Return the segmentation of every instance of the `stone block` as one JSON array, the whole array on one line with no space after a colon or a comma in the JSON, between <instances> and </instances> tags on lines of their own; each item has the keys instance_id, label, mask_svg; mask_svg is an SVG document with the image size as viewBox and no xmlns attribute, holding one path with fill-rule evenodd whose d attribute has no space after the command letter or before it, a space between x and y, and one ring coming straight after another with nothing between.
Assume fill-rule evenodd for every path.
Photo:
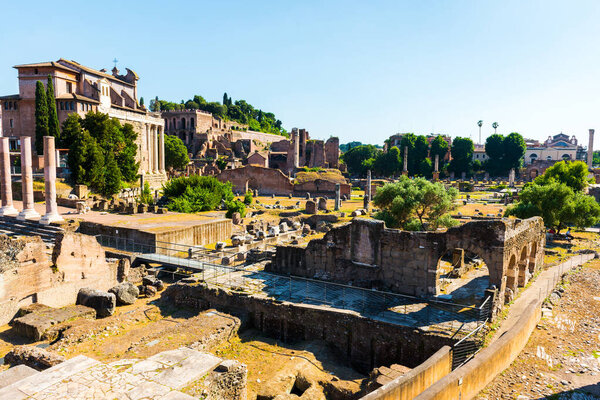
<instances>
[{"instance_id":1,"label":"stone block","mask_svg":"<svg viewBox=\"0 0 600 400\"><path fill-rule=\"evenodd\" d=\"M113 287L109 289L109 293L113 293L115 295L116 299L118 305L127 305L134 304L137 299L139 295L139 290L137 286L129 282L124 282L120 284Z\"/></svg>"},{"instance_id":2,"label":"stone block","mask_svg":"<svg viewBox=\"0 0 600 400\"><path fill-rule=\"evenodd\" d=\"M99 290L88 288L83 288L79 290L77 297L77 303L95 309L98 317L103 318L112 315L114 312L116 304L116 296L112 293L104 292Z\"/></svg>"},{"instance_id":3,"label":"stone block","mask_svg":"<svg viewBox=\"0 0 600 400\"><path fill-rule=\"evenodd\" d=\"M33 346L23 345L25 346L17 346L7 353L3 360L8 364L13 365L19 365L23 364L39 371L41 371L66 361L64 357L55 353Z\"/></svg>"},{"instance_id":4,"label":"stone block","mask_svg":"<svg viewBox=\"0 0 600 400\"><path fill-rule=\"evenodd\" d=\"M18 334L37 341L44 339L53 340L58 332L51 332L52 328L65 321L70 321L81 318L92 319L96 318L96 311L92 308L81 305L77 305L60 308L53 308L47 307L38 309L13 320L12 324L13 328Z\"/></svg>"},{"instance_id":5,"label":"stone block","mask_svg":"<svg viewBox=\"0 0 600 400\"><path fill-rule=\"evenodd\" d=\"M316 214L317 212L317 203L311 200L307 200L305 205L306 213L311 214Z\"/></svg>"}]
</instances>

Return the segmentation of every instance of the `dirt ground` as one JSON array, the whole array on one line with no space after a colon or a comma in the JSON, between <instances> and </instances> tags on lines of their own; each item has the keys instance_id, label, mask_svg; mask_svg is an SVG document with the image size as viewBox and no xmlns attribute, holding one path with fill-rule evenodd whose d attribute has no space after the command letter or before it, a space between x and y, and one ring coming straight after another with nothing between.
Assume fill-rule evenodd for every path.
<instances>
[{"instance_id":1,"label":"dirt ground","mask_svg":"<svg viewBox=\"0 0 600 400\"><path fill-rule=\"evenodd\" d=\"M570 274L561 286L562 296L552 306L551 315L542 318L525 348L513 363L479 394L476 400L517 399L521 400L532 399L575 400L600 399L600 260L594 260Z\"/></svg>"},{"instance_id":2,"label":"dirt ground","mask_svg":"<svg viewBox=\"0 0 600 400\"><path fill-rule=\"evenodd\" d=\"M355 398L367 377L358 373L348 366L323 342L306 342L289 345L261 336L259 332L247 330L237 335L240 321L235 317L213 310L209 310L198 313L172 307L158 296L150 299L140 298L135 304L118 308L113 316L96 320L75 320L61 327L62 333L61 338L46 348L58 353L69 359L77 355L85 355L103 362L109 362L125 359L144 359L160 352L186 346L214 354L224 359L234 359L248 365L248 400L256 399L257 394L281 393L289 390L299 375L315 385L315 389L325 393L332 399L348 399ZM0 328L0 355L4 356L14 345L32 343L14 334L9 325ZM184 391L192 395L201 395L203 380L190 384ZM38 342L33 344L46 347L48 343Z\"/></svg>"}]
</instances>

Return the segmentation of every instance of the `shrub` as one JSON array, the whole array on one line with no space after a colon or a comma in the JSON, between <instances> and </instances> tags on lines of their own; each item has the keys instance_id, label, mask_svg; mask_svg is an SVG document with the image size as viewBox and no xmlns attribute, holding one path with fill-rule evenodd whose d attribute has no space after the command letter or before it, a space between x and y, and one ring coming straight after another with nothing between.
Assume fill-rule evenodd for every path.
<instances>
[{"instance_id":1,"label":"shrub","mask_svg":"<svg viewBox=\"0 0 600 400\"><path fill-rule=\"evenodd\" d=\"M232 218L233 213L238 212L242 218L245 217L246 213L246 207L244 203L236 199L227 203L227 210L226 217L228 218Z\"/></svg>"},{"instance_id":2,"label":"shrub","mask_svg":"<svg viewBox=\"0 0 600 400\"><path fill-rule=\"evenodd\" d=\"M245 205L249 205L252 204L253 200L253 196L251 191L247 191L245 194L244 199L243 201Z\"/></svg>"},{"instance_id":3,"label":"shrub","mask_svg":"<svg viewBox=\"0 0 600 400\"><path fill-rule=\"evenodd\" d=\"M172 211L189 213L214 210L224 201L227 203L233 200L234 196L232 190L231 182L222 183L212 176L205 176L191 175L193 176L175 178L168 182L163 187L163 194L167 200L167 208Z\"/></svg>"}]
</instances>

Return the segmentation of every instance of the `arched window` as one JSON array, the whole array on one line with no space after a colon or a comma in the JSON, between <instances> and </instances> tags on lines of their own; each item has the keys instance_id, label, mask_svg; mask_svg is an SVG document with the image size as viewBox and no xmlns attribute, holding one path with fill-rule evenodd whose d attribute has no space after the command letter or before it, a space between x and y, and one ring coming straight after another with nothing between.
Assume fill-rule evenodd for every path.
<instances>
[{"instance_id":1,"label":"arched window","mask_svg":"<svg viewBox=\"0 0 600 400\"><path fill-rule=\"evenodd\" d=\"M552 160L552 156L547 156L547 160L550 160L548 161Z\"/></svg>"},{"instance_id":2,"label":"arched window","mask_svg":"<svg viewBox=\"0 0 600 400\"><path fill-rule=\"evenodd\" d=\"M60 110L64 110L64 102L59 102Z\"/></svg>"},{"instance_id":3,"label":"arched window","mask_svg":"<svg viewBox=\"0 0 600 400\"><path fill-rule=\"evenodd\" d=\"M563 160L571 160L571 156L568 154L563 154L562 157Z\"/></svg>"},{"instance_id":4,"label":"arched window","mask_svg":"<svg viewBox=\"0 0 600 400\"><path fill-rule=\"evenodd\" d=\"M16 102L14 102L14 109L17 110L18 108L18 103Z\"/></svg>"},{"instance_id":5,"label":"arched window","mask_svg":"<svg viewBox=\"0 0 600 400\"><path fill-rule=\"evenodd\" d=\"M69 103L69 108L70 110L74 110L74 102L72 101L70 102Z\"/></svg>"},{"instance_id":6,"label":"arched window","mask_svg":"<svg viewBox=\"0 0 600 400\"><path fill-rule=\"evenodd\" d=\"M191 118L190 121L190 129L193 129L195 125L195 121L194 118Z\"/></svg>"},{"instance_id":7,"label":"arched window","mask_svg":"<svg viewBox=\"0 0 600 400\"><path fill-rule=\"evenodd\" d=\"M185 129L186 127L186 122L185 118L182 117L181 120L181 129Z\"/></svg>"}]
</instances>

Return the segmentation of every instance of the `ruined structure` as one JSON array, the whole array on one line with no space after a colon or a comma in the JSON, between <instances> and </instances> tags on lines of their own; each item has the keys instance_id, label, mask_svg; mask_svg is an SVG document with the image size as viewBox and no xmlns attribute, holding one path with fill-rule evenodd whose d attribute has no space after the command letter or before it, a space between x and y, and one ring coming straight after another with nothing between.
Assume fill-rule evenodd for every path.
<instances>
[{"instance_id":1,"label":"ruined structure","mask_svg":"<svg viewBox=\"0 0 600 400\"><path fill-rule=\"evenodd\" d=\"M137 83L139 76L133 71L126 68L127 73L123 76L115 66L109 75L106 70L95 70L73 61L60 58L57 62L44 62L31 64L17 65L19 84L19 94L0 97L0 105L2 109L2 127L3 135L14 139L21 136L33 137L35 130L35 92L36 82L40 81L46 84L48 75L52 78L55 93L57 114L61 124L71 113L77 113L82 117L88 112L93 111L105 113L121 122L131 124L138 135L136 142L138 148L136 161L140 162L139 172L152 187L159 186L165 179L163 121L158 114L150 112L137 101Z\"/></svg>"},{"instance_id":2,"label":"ruined structure","mask_svg":"<svg viewBox=\"0 0 600 400\"><path fill-rule=\"evenodd\" d=\"M58 237L51 257L47 256L45 243L38 237L26 238L14 240L0 234L0 246L5 259L1 260L3 267L0 271L0 320L3 325L11 320L20 307L34 303L41 303L53 307L59 307L74 304L79 290L85 286L103 290L107 290L117 282L117 265L107 263L104 250L94 237L75 233L64 233Z\"/></svg>"},{"instance_id":3,"label":"ruined structure","mask_svg":"<svg viewBox=\"0 0 600 400\"><path fill-rule=\"evenodd\" d=\"M489 272L489 284L498 290L496 306L503 304L504 297L511 299L519 287L525 286L532 274L542 265L545 240L544 224L541 218L536 217L525 220L503 219L471 222L442 232L411 232L386 228L382 221L357 218L350 223L331 230L321 239L311 241L306 248L290 245L278 246L275 259L269 268L272 272L321 279L410 295L425 296L439 294L440 275L438 268L440 258L449 250L460 248L478 255L484 260Z\"/></svg>"}]
</instances>

